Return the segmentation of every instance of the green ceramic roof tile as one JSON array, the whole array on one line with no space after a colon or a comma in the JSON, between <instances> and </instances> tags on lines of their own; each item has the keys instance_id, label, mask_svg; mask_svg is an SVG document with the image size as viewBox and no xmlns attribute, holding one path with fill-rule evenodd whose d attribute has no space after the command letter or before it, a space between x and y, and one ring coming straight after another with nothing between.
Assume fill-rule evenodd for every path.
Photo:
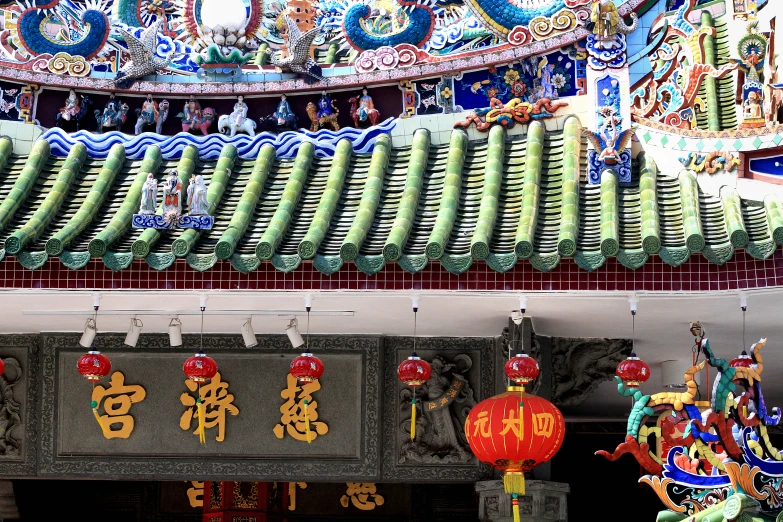
<instances>
[{"instance_id":1,"label":"green ceramic roof tile","mask_svg":"<svg viewBox=\"0 0 783 522\"><path fill-rule=\"evenodd\" d=\"M223 258L244 274L266 262L286 273L310 262L320 272L329 276L351 261L364 273L375 274L393 262L409 273L419 272L430 262L440 262L447 271L458 275L479 261L502 273L521 261L543 271L553 270L563 257L573 257L581 268L594 271L613 255L627 268L637 269L656 253L664 262L678 267L695 252L716 264L724 263L741 247L757 258L767 258L783 240L783 201L771 196L764 201L744 201L736 191L725 191L719 196L702 193L692 172L660 172L653 158L641 155L634 161L631 183L620 183L609 173L603 185L587 185L586 145L578 130L578 120L570 119L563 131L547 133L541 124L532 124L527 135L510 137L497 130L483 140L469 141L463 130L454 132L451 144L433 145L425 132L419 132L413 146L392 147L389 139L371 154L345 150L335 158L316 158L311 147L302 147L296 159L278 158L274 150L262 149L258 158L237 158L234 146L226 146L219 161L199 160L195 150L180 159L164 160L158 148L149 147L143 160L129 160L119 148L105 159L81 157L77 147L69 158L50 157L48 144L39 141L29 156L13 155L10 140L0 139L0 257L8 238L27 238L15 245L17 262L32 270L54 261L76 271L97 255L112 270L127 269L135 257L144 258L152 269L165 270L173 265L178 252L194 270L209 271ZM130 216L138 209L141 185L149 172L161 180L172 167L206 178L215 224L211 231L145 231L130 227ZM268 244L268 254L257 256L257 245ZM357 254L340 258L347 244Z\"/></svg>"}]
</instances>

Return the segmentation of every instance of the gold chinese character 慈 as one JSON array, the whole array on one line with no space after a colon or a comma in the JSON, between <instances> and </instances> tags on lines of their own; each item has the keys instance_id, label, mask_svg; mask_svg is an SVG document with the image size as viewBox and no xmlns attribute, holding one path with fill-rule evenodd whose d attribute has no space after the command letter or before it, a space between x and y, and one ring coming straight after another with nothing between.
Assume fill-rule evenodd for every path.
<instances>
[{"instance_id":1,"label":"gold chinese character \u6148","mask_svg":"<svg viewBox=\"0 0 783 522\"><path fill-rule=\"evenodd\" d=\"M375 483L349 483L346 483L346 494L341 497L340 502L343 507L348 507L349 501L355 507L361 510L367 511L374 510L376 506L382 506L384 502L384 498L377 493L377 489Z\"/></svg>"},{"instance_id":2,"label":"gold chinese character \u6148","mask_svg":"<svg viewBox=\"0 0 783 522\"><path fill-rule=\"evenodd\" d=\"M191 485L187 490L187 496L191 507L203 507L204 481L194 481L190 481Z\"/></svg>"},{"instance_id":3,"label":"gold chinese character \u6148","mask_svg":"<svg viewBox=\"0 0 783 522\"><path fill-rule=\"evenodd\" d=\"M197 391L204 404L205 414L204 428L213 428L217 426L218 430L215 440L219 442L223 441L225 437L226 414L227 412L234 416L238 415L239 409L233 404L234 396L228 393L229 383L221 381L221 376L218 371L209 383L201 386L189 379L184 382L191 392ZM182 404L187 407L180 419L180 428L184 430L190 429L194 419L198 422L198 410L195 397L186 392L181 395L180 399ZM199 435L198 426L192 433Z\"/></svg>"},{"instance_id":4,"label":"gold chinese character \u6148","mask_svg":"<svg viewBox=\"0 0 783 522\"><path fill-rule=\"evenodd\" d=\"M92 393L93 408L97 411L102 406L105 413L99 417L104 437L108 439L117 438L128 439L133 430L135 425L134 419L129 413L132 404L143 401L147 393L141 385L125 385L125 375L119 371L115 371L111 376L108 389L100 385L95 386Z\"/></svg>"},{"instance_id":5,"label":"gold chinese character \u6148","mask_svg":"<svg viewBox=\"0 0 783 522\"><path fill-rule=\"evenodd\" d=\"M308 441L308 436L305 425L305 407L308 408L309 421L313 429L310 432L310 440L314 440L319 435L325 435L328 431L328 426L323 422L318 422L317 401L312 400L312 394L320 389L320 384L317 380L310 383L305 383L299 386L295 377L289 374L287 378L287 387L280 394L282 398L286 400L280 408L281 416L280 424L276 425L273 430L278 439L282 439L286 432L295 439L301 441Z\"/></svg>"}]
</instances>

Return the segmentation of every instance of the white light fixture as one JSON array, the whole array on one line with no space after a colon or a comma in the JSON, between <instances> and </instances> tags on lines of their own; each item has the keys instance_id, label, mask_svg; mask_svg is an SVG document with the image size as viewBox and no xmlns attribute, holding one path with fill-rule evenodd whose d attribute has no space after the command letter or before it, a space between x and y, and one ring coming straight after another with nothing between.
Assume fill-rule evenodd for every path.
<instances>
[{"instance_id":1,"label":"white light fixture","mask_svg":"<svg viewBox=\"0 0 783 522\"><path fill-rule=\"evenodd\" d=\"M92 318L88 318L86 322L84 331L79 342L80 345L85 348L91 348L96 335L96 321Z\"/></svg>"},{"instance_id":2,"label":"white light fixture","mask_svg":"<svg viewBox=\"0 0 783 522\"><path fill-rule=\"evenodd\" d=\"M131 347L136 347L143 326L143 322L135 317L130 319L130 327L124 341L124 344Z\"/></svg>"},{"instance_id":3,"label":"white light fixture","mask_svg":"<svg viewBox=\"0 0 783 522\"><path fill-rule=\"evenodd\" d=\"M687 386L685 382L685 374L692 366L691 360L669 360L661 362L661 384L664 388L685 390ZM694 376L695 381L700 384L702 372L697 372Z\"/></svg>"},{"instance_id":4,"label":"white light fixture","mask_svg":"<svg viewBox=\"0 0 783 522\"><path fill-rule=\"evenodd\" d=\"M170 347L178 347L182 346L181 322L177 317L171 318L169 326L169 331Z\"/></svg>"},{"instance_id":5,"label":"white light fixture","mask_svg":"<svg viewBox=\"0 0 783 522\"><path fill-rule=\"evenodd\" d=\"M253 329L252 324L252 318L247 318L241 329L242 334L245 345L247 348L251 348L257 346L258 342Z\"/></svg>"},{"instance_id":6,"label":"white light fixture","mask_svg":"<svg viewBox=\"0 0 783 522\"><path fill-rule=\"evenodd\" d=\"M304 341L297 327L298 323L296 317L290 321L288 326L286 329L286 333L294 349L304 345Z\"/></svg>"}]
</instances>

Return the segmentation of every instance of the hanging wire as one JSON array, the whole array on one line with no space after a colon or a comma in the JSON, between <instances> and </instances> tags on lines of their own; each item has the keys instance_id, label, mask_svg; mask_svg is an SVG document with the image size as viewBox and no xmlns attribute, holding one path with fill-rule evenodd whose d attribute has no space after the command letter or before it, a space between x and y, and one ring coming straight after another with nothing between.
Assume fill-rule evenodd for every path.
<instances>
[{"instance_id":1,"label":"hanging wire","mask_svg":"<svg viewBox=\"0 0 783 522\"><path fill-rule=\"evenodd\" d=\"M631 315L632 313L632 353L635 353L635 320L636 312L632 310Z\"/></svg>"},{"instance_id":2,"label":"hanging wire","mask_svg":"<svg viewBox=\"0 0 783 522\"><path fill-rule=\"evenodd\" d=\"M742 334L742 354L746 354L746 345L747 347L745 334L746 332L746 314L747 306L743 306L741 307L742 311L742 319L743 323Z\"/></svg>"},{"instance_id":3,"label":"hanging wire","mask_svg":"<svg viewBox=\"0 0 783 522\"><path fill-rule=\"evenodd\" d=\"M205 307L201 307L201 317L200 338L200 353L203 353L203 335L204 315Z\"/></svg>"},{"instance_id":4,"label":"hanging wire","mask_svg":"<svg viewBox=\"0 0 783 522\"><path fill-rule=\"evenodd\" d=\"M413 343L413 356L415 357L417 356L416 349L417 326L417 314L418 308L414 307L414 322Z\"/></svg>"},{"instance_id":5,"label":"hanging wire","mask_svg":"<svg viewBox=\"0 0 783 522\"><path fill-rule=\"evenodd\" d=\"M310 354L309 343L309 333L310 313L310 309L311 308L307 307L307 317L306 338L306 352Z\"/></svg>"}]
</instances>

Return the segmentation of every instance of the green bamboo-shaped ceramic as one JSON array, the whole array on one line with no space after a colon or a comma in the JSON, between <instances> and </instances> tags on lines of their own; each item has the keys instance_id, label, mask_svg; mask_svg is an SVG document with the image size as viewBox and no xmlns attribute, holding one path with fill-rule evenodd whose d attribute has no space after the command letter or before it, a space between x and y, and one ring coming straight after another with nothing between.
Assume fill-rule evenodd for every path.
<instances>
[{"instance_id":1,"label":"green bamboo-shaped ceramic","mask_svg":"<svg viewBox=\"0 0 783 522\"><path fill-rule=\"evenodd\" d=\"M89 243L88 250L93 257L101 257L106 254L109 246L126 232L131 225L133 214L138 212L140 204L143 186L149 173L157 174L162 161L162 153L158 146L154 145L147 148L141 165L125 197L123 202L106 227Z\"/></svg>"},{"instance_id":2,"label":"green bamboo-shaped ceramic","mask_svg":"<svg viewBox=\"0 0 783 522\"><path fill-rule=\"evenodd\" d=\"M222 235L215 248L215 253L219 259L229 259L233 254L239 240L245 232L254 214L256 207L276 158L276 151L274 145L267 144L262 147L256 160L252 172L226 230Z\"/></svg>"},{"instance_id":3,"label":"green bamboo-shaped ceramic","mask_svg":"<svg viewBox=\"0 0 783 522\"><path fill-rule=\"evenodd\" d=\"M658 171L656 163L651 156L641 153L638 158L640 166L640 179L639 183L641 216L641 222L640 226L643 251L650 255L658 253L661 247L660 234L660 221L657 197L657 177Z\"/></svg>"},{"instance_id":4,"label":"green bamboo-shaped ceramic","mask_svg":"<svg viewBox=\"0 0 783 522\"><path fill-rule=\"evenodd\" d=\"M497 217L499 204L499 197L503 175L503 165L505 154L506 131L504 127L497 125L491 128L489 134L486 161L484 171L484 182L476 227L471 240L471 254L474 260L486 260L489 255L489 243L491 239Z\"/></svg>"},{"instance_id":5,"label":"green bamboo-shaped ceramic","mask_svg":"<svg viewBox=\"0 0 783 522\"><path fill-rule=\"evenodd\" d=\"M188 145L183 150L182 155L177 165L178 177L181 183L182 190L182 194L187 194L187 190L191 176L194 172L198 162L198 148L193 145ZM161 236L161 232L156 229L150 228L144 230L139 237L133 244L131 250L135 258L146 258L149 254L153 245L156 243ZM156 211L157 215L162 215L162 205L159 205Z\"/></svg>"},{"instance_id":6,"label":"green bamboo-shaped ceramic","mask_svg":"<svg viewBox=\"0 0 783 522\"><path fill-rule=\"evenodd\" d=\"M688 171L680 172L679 179L679 184L683 218L683 225L686 245L691 252L698 252L702 251L705 245L701 222L697 181L694 175Z\"/></svg>"},{"instance_id":7,"label":"green bamboo-shaped ceramic","mask_svg":"<svg viewBox=\"0 0 783 522\"><path fill-rule=\"evenodd\" d=\"M769 227L770 233L776 244L780 245L783 244L783 202L777 196L767 196L764 200L764 205L766 212L767 222Z\"/></svg>"},{"instance_id":8,"label":"green bamboo-shaped ceramic","mask_svg":"<svg viewBox=\"0 0 783 522\"><path fill-rule=\"evenodd\" d=\"M238 156L238 152L235 146L227 143L222 149L209 184L207 191L208 214L213 216L219 202L224 194L230 178L235 163ZM187 255L195 244L200 235L200 231L193 229L187 229L172 244L171 250L174 255L178 257L183 257Z\"/></svg>"},{"instance_id":9,"label":"green bamboo-shaped ceramic","mask_svg":"<svg viewBox=\"0 0 783 522\"><path fill-rule=\"evenodd\" d=\"M558 239L558 253L562 256L571 256L575 255L579 223L579 192L581 149L582 144L581 133L581 125L578 118L572 116L566 120L563 135L564 142L563 163L561 215L560 229Z\"/></svg>"},{"instance_id":10,"label":"green bamboo-shaped ceramic","mask_svg":"<svg viewBox=\"0 0 783 522\"><path fill-rule=\"evenodd\" d=\"M256 65L267 65L269 61L269 57L266 51L269 47L269 45L266 41L260 44L255 56L254 63Z\"/></svg>"},{"instance_id":11,"label":"green bamboo-shaped ceramic","mask_svg":"<svg viewBox=\"0 0 783 522\"><path fill-rule=\"evenodd\" d=\"M462 185L462 171L467 151L468 141L467 133L461 129L452 130L442 193L438 211L434 225L425 249L425 253L429 259L440 259L443 255L456 219Z\"/></svg>"},{"instance_id":12,"label":"green bamboo-shaped ceramic","mask_svg":"<svg viewBox=\"0 0 783 522\"><path fill-rule=\"evenodd\" d=\"M376 141L362 195L359 207L356 215L340 250L340 257L345 261L355 260L358 256L362 245L373 222L382 191L391 147L391 139L388 134L383 134Z\"/></svg>"},{"instance_id":13,"label":"green bamboo-shaped ceramic","mask_svg":"<svg viewBox=\"0 0 783 522\"><path fill-rule=\"evenodd\" d=\"M84 201L70 220L46 242L46 252L51 256L59 256L73 239L77 237L89 224L97 214L125 161L125 147L119 143L112 146L105 161Z\"/></svg>"},{"instance_id":14,"label":"green bamboo-shaped ceramic","mask_svg":"<svg viewBox=\"0 0 783 522\"><path fill-rule=\"evenodd\" d=\"M12 139L7 136L0 136L0 171L4 168L13 151L13 143Z\"/></svg>"},{"instance_id":15,"label":"green bamboo-shaped ceramic","mask_svg":"<svg viewBox=\"0 0 783 522\"><path fill-rule=\"evenodd\" d=\"M34 144L22 170L8 195L0 205L0 230L4 230L24 200L28 197L49 157L50 153L50 145L46 140L40 139Z\"/></svg>"},{"instance_id":16,"label":"green bamboo-shaped ceramic","mask_svg":"<svg viewBox=\"0 0 783 522\"><path fill-rule=\"evenodd\" d=\"M271 259L289 226L307 180L314 155L314 145L310 142L303 142L298 150L289 178L286 183L284 190L277 208L267 228L262 235L255 248L256 256L262 260Z\"/></svg>"},{"instance_id":17,"label":"green bamboo-shaped ceramic","mask_svg":"<svg viewBox=\"0 0 783 522\"><path fill-rule=\"evenodd\" d=\"M748 245L749 237L745 228L742 214L740 197L737 191L724 187L721 193L725 221L730 240L732 244L735 248L744 248Z\"/></svg>"},{"instance_id":18,"label":"green bamboo-shaped ceramic","mask_svg":"<svg viewBox=\"0 0 783 522\"><path fill-rule=\"evenodd\" d=\"M429 151L431 143L430 132L426 129L418 129L414 133L406 176L406 181L392 228L383 249L383 256L388 261L396 261L400 258L416 217L421 191L429 157Z\"/></svg>"},{"instance_id":19,"label":"green bamboo-shaped ceramic","mask_svg":"<svg viewBox=\"0 0 783 522\"><path fill-rule=\"evenodd\" d=\"M330 170L327 179L326 188L322 194L311 223L306 234L298 246L299 256L304 259L310 259L316 256L319 247L326 235L334 212L340 199L353 151L352 142L346 138L338 142Z\"/></svg>"},{"instance_id":20,"label":"green bamboo-shaped ceramic","mask_svg":"<svg viewBox=\"0 0 783 522\"><path fill-rule=\"evenodd\" d=\"M26 245L35 240L56 215L87 156L87 147L81 143L77 143L71 149L51 188L48 192L44 200L29 220L20 228L15 231L5 242L5 249L10 254L18 254Z\"/></svg>"},{"instance_id":21,"label":"green bamboo-shaped ceramic","mask_svg":"<svg viewBox=\"0 0 783 522\"><path fill-rule=\"evenodd\" d=\"M619 182L617 172L613 169L607 169L601 174L600 215L600 246L601 252L605 257L615 256L619 250L619 223L618 198Z\"/></svg>"},{"instance_id":22,"label":"green bamboo-shaped ceramic","mask_svg":"<svg viewBox=\"0 0 783 522\"><path fill-rule=\"evenodd\" d=\"M717 79L708 75L704 77L704 83L706 94L706 100L705 100L708 117L709 131L720 131L720 107L718 99ZM707 34L704 39L704 63L717 68L717 63L715 41L715 37ZM711 14L708 9L701 12L701 25L705 28L710 28L714 27L714 22Z\"/></svg>"},{"instance_id":23,"label":"green bamboo-shaped ceramic","mask_svg":"<svg viewBox=\"0 0 783 522\"><path fill-rule=\"evenodd\" d=\"M329 46L324 62L326 64L333 64L336 62L337 54L339 47L337 44L333 43Z\"/></svg>"},{"instance_id":24,"label":"green bamboo-shaped ceramic","mask_svg":"<svg viewBox=\"0 0 783 522\"><path fill-rule=\"evenodd\" d=\"M525 156L523 191L520 216L515 239L515 253L520 258L530 258L533 254L533 244L538 218L543 151L545 127L541 121L533 121L528 128Z\"/></svg>"}]
</instances>

